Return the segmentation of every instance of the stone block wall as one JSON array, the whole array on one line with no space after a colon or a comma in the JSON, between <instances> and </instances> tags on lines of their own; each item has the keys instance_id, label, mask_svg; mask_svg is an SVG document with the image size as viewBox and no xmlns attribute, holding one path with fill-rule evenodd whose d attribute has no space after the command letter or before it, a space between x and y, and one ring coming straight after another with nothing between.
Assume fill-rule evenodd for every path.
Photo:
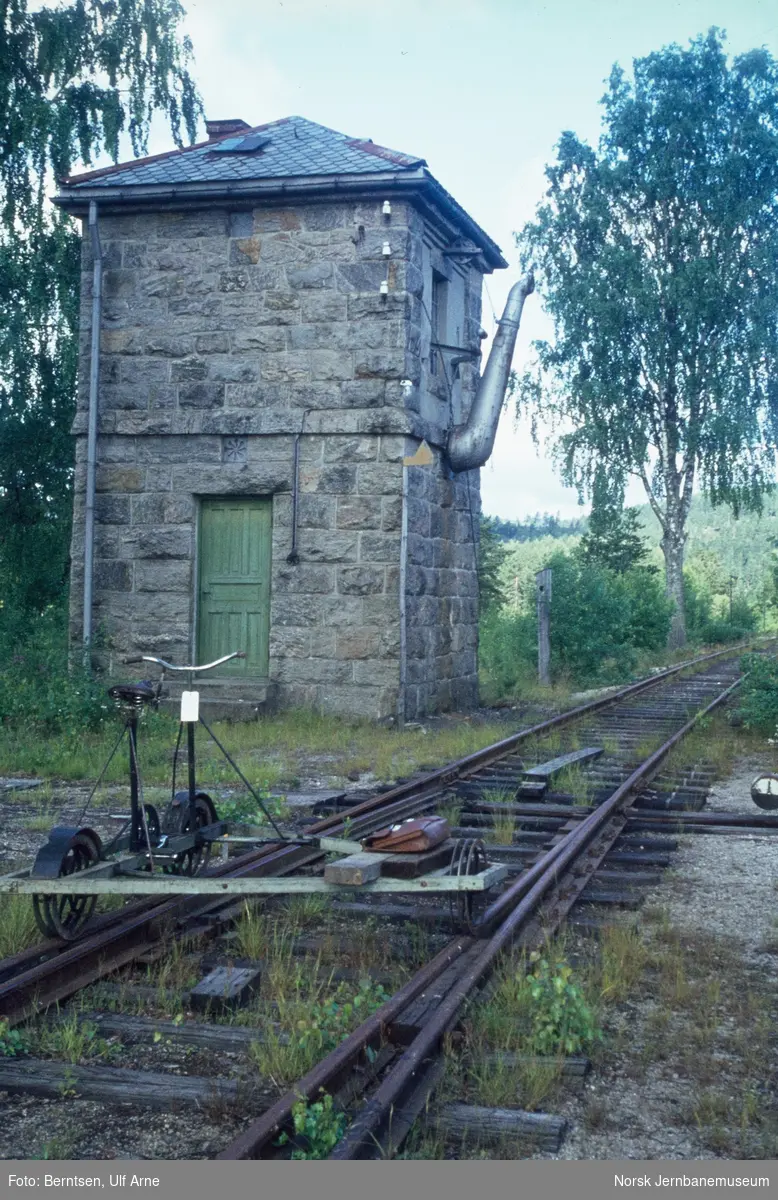
<instances>
[{"instance_id":1,"label":"stone block wall","mask_svg":"<svg viewBox=\"0 0 778 1200\"><path fill-rule=\"evenodd\" d=\"M409 204L395 203L389 224L377 200L240 211L152 212L100 216L104 254L93 622L108 633L114 656L149 651L180 662L194 653L198 500L209 496L273 496L270 682L279 705L308 704L380 718L397 712L400 681L400 552L403 456L414 451L422 437L440 447L451 419L440 399L432 415L424 412L422 219ZM475 678L472 548L463 503L465 481L450 479L439 454L424 479L415 469L409 517L407 716L473 701ZM72 636L80 637L83 597L83 520L91 301L91 257L86 243L82 284L81 344L71 598ZM297 564L290 564L294 437L300 438ZM474 269L468 285L468 319L480 317L480 273ZM469 495L478 512L477 472ZM381 252L387 238L393 250L388 261ZM380 296L381 280L389 282L389 295Z\"/></svg>"},{"instance_id":2,"label":"stone block wall","mask_svg":"<svg viewBox=\"0 0 778 1200\"><path fill-rule=\"evenodd\" d=\"M478 704L477 658L478 624L477 544L481 506L477 471L452 476L441 453L437 452L430 467L408 467L408 550L406 574L406 609L407 615L405 713L407 719L442 710L465 710Z\"/></svg>"}]
</instances>

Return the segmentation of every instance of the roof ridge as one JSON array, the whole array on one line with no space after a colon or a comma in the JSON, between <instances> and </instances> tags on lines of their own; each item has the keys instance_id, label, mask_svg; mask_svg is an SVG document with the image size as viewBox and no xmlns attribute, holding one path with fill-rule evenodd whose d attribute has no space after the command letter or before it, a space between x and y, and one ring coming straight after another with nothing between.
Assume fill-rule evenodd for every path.
<instances>
[{"instance_id":1,"label":"roof ridge","mask_svg":"<svg viewBox=\"0 0 778 1200\"><path fill-rule=\"evenodd\" d=\"M236 136L233 130L215 138L211 138L185 146L175 147L167 151L128 160L105 167L61 178L57 181L64 185L76 185L89 180L166 159L181 154L203 149ZM241 136L246 137L253 133L257 133L276 125L288 123L296 118L285 117L241 130Z\"/></svg>"}]
</instances>

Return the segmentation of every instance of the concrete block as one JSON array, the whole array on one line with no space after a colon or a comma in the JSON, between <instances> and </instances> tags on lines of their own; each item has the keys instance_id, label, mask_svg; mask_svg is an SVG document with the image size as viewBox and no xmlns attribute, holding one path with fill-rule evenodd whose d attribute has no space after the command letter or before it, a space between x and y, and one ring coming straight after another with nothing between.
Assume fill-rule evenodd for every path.
<instances>
[{"instance_id":1,"label":"concrete block","mask_svg":"<svg viewBox=\"0 0 778 1200\"><path fill-rule=\"evenodd\" d=\"M345 660L352 659L356 660L374 658L379 656L381 636L379 629L372 627L343 630L337 634L336 657Z\"/></svg>"},{"instance_id":2,"label":"concrete block","mask_svg":"<svg viewBox=\"0 0 778 1200\"><path fill-rule=\"evenodd\" d=\"M118 561L104 560L96 560L94 571L94 588L99 591L108 591L129 593L132 589L132 567L130 563Z\"/></svg>"},{"instance_id":3,"label":"concrete block","mask_svg":"<svg viewBox=\"0 0 778 1200\"><path fill-rule=\"evenodd\" d=\"M191 559L193 550L193 529L189 526L166 527L162 526L140 526L126 533L122 538L123 558L150 558Z\"/></svg>"},{"instance_id":4,"label":"concrete block","mask_svg":"<svg viewBox=\"0 0 778 1200\"><path fill-rule=\"evenodd\" d=\"M337 563L356 562L358 555L358 535L354 533L340 533L328 532L324 535L318 530L300 529L298 539L299 553L303 562Z\"/></svg>"},{"instance_id":5,"label":"concrete block","mask_svg":"<svg viewBox=\"0 0 778 1200\"><path fill-rule=\"evenodd\" d=\"M287 327L283 326L261 326L249 329L236 329L232 336L232 350L235 355L256 352L280 352L286 350L288 346L288 340Z\"/></svg>"},{"instance_id":6,"label":"concrete block","mask_svg":"<svg viewBox=\"0 0 778 1200\"><path fill-rule=\"evenodd\" d=\"M307 351L290 351L289 352L271 353L264 355L261 362L260 375L263 382L274 383L298 384L307 382L310 378L310 366Z\"/></svg>"}]
</instances>

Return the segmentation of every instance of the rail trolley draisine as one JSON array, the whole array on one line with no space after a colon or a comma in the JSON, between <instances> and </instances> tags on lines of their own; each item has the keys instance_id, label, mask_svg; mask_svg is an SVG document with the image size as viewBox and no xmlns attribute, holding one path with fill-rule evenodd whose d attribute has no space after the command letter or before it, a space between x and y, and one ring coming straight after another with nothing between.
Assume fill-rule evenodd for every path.
<instances>
[{"instance_id":1,"label":"rail trolley draisine","mask_svg":"<svg viewBox=\"0 0 778 1200\"><path fill-rule=\"evenodd\" d=\"M361 844L344 838L308 837L285 832L202 715L194 676L245 655L237 651L208 664L177 666L151 654L124 660L128 663L151 663L160 669L158 680L111 686L109 695L122 713L122 730L82 810L78 826L54 826L31 867L0 877L0 894L31 894L37 926L45 936L72 940L82 935L102 894L129 898L140 895L165 897L190 894L208 897L253 896L318 892L331 893L358 886L362 893L410 892L424 895L447 894L460 920L469 925L474 904L507 875L507 867L487 863L481 843L448 839L429 856L415 855L413 878L396 878L397 856L365 853ZM167 673L185 677L180 703L180 723L173 757L171 798L163 813L144 799L138 743L139 724L144 708L158 706ZM337 858L319 875L288 874L281 877L236 877L209 875L207 870L214 848L220 845L227 854L231 843L259 844L270 841L318 849ZM228 821L220 819L214 800L197 782L195 730L201 724L263 813L271 833L233 834ZM105 842L84 820L89 804L124 741L128 746L130 811L117 835ZM176 791L176 776L183 737L187 748L187 787ZM393 861L385 872L381 868L386 858Z\"/></svg>"}]
</instances>

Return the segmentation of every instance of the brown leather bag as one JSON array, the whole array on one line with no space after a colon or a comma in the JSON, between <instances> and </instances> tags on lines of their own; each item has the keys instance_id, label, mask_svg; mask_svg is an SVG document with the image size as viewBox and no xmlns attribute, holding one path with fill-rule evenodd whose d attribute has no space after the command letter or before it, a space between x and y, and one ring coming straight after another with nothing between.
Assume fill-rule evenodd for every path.
<instances>
[{"instance_id":1,"label":"brown leather bag","mask_svg":"<svg viewBox=\"0 0 778 1200\"><path fill-rule=\"evenodd\" d=\"M419 853L433 849L449 838L450 828L447 820L439 816L427 816L415 819L411 818L399 824L384 828L366 837L362 842L362 848L378 852L399 853Z\"/></svg>"}]
</instances>

